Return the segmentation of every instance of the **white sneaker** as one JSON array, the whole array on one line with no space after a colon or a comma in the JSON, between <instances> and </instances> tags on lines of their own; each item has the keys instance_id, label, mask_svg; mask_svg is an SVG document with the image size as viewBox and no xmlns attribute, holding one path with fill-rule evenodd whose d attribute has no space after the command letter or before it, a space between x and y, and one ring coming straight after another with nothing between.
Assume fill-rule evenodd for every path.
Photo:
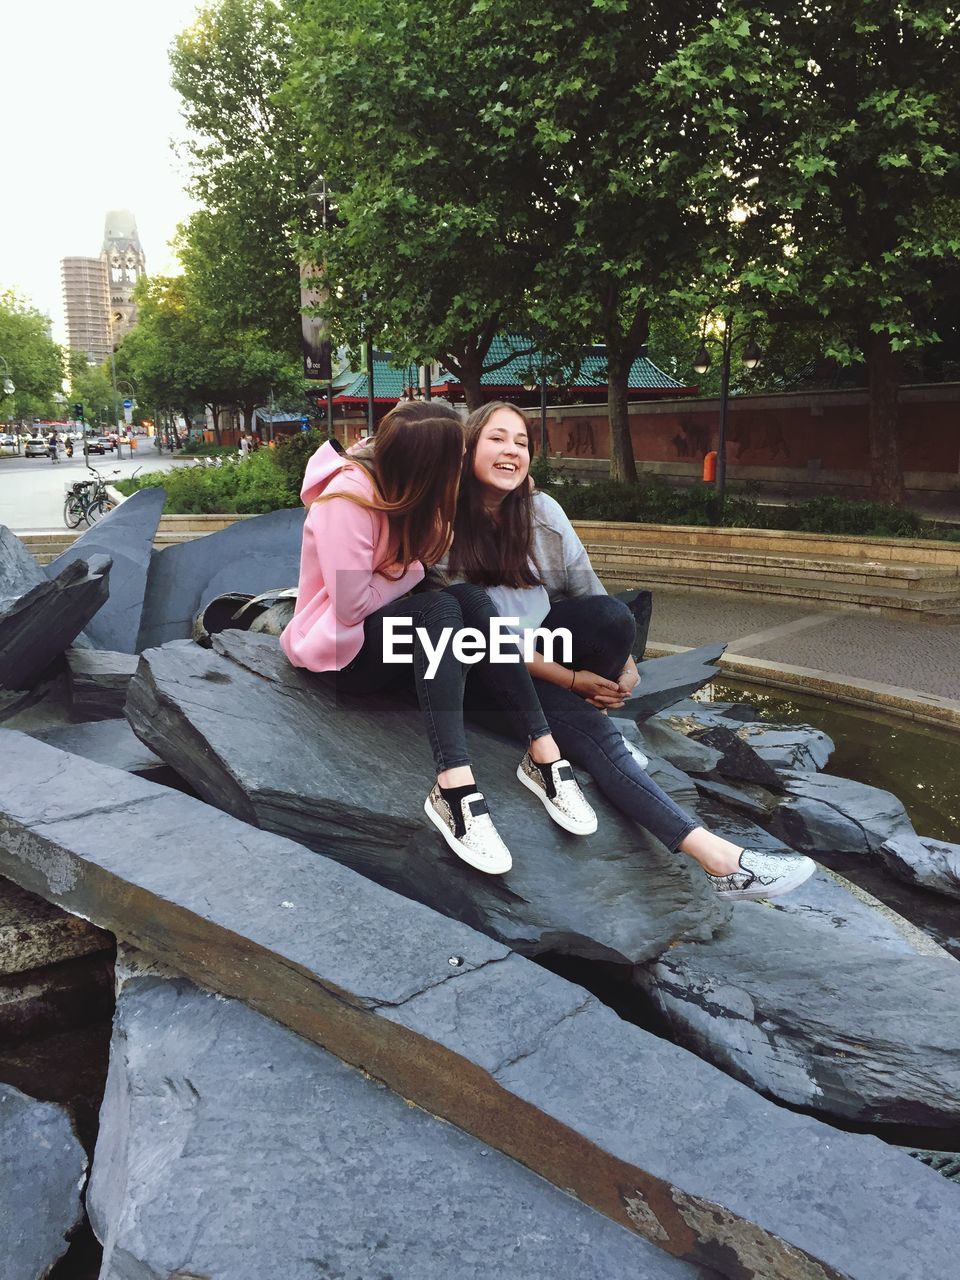
<instances>
[{"instance_id":1,"label":"white sneaker","mask_svg":"<svg viewBox=\"0 0 960 1280\"><path fill-rule=\"evenodd\" d=\"M569 762L562 759L542 768L532 760L528 752L524 756L517 768L517 776L521 783L539 798L555 822L570 833L586 835L596 832L598 824L596 814L583 795Z\"/></svg>"},{"instance_id":2,"label":"white sneaker","mask_svg":"<svg viewBox=\"0 0 960 1280\"><path fill-rule=\"evenodd\" d=\"M816 871L816 863L806 855L788 854L778 855L743 849L740 858L740 869L724 876L717 876L707 873L719 897L734 900L752 900L772 898L789 892L805 882Z\"/></svg>"},{"instance_id":3,"label":"white sneaker","mask_svg":"<svg viewBox=\"0 0 960 1280\"><path fill-rule=\"evenodd\" d=\"M504 874L512 868L512 857L493 824L483 795L478 791L464 797L461 803L461 814L456 816L436 783L424 803L424 811L454 853L474 869L490 874Z\"/></svg>"}]
</instances>

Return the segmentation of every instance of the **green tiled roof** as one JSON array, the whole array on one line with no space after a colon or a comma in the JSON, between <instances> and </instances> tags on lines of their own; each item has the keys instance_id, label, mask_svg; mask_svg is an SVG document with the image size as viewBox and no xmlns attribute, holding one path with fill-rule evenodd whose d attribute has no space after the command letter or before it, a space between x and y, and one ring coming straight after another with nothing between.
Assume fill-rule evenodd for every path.
<instances>
[{"instance_id":1,"label":"green tiled roof","mask_svg":"<svg viewBox=\"0 0 960 1280\"><path fill-rule=\"evenodd\" d=\"M389 355L374 351L374 399L394 402L402 398L405 386L418 385L418 368L414 365L398 368L391 363ZM356 399L366 401L368 396L368 379L366 373L345 372L334 383L335 399Z\"/></svg>"},{"instance_id":2,"label":"green tiled roof","mask_svg":"<svg viewBox=\"0 0 960 1280\"><path fill-rule=\"evenodd\" d=\"M538 358L535 341L521 334L509 333L494 338L486 360L486 364L497 364L517 352L528 353L517 355L502 367L485 372L481 375L481 386L521 386L537 381ZM596 345L583 359L579 374L575 379L570 377L569 369L563 369L559 379L564 385L580 387L604 387L607 381L605 347ZM628 383L630 390L653 389L665 390L681 389L684 385L666 374L643 355L633 362ZM443 369L438 382L459 383L459 378ZM555 375L551 374L551 382L556 381Z\"/></svg>"}]
</instances>

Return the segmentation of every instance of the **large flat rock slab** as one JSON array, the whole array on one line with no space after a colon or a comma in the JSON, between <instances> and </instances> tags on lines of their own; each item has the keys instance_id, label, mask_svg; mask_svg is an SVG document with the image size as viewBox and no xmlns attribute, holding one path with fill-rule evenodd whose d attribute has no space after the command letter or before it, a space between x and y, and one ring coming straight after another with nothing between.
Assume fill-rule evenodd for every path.
<instances>
[{"instance_id":1,"label":"large flat rock slab","mask_svg":"<svg viewBox=\"0 0 960 1280\"><path fill-rule=\"evenodd\" d=\"M56 578L42 582L0 607L0 687L12 690L28 689L64 650L79 637L86 624L107 600L111 563L108 557L92 556L89 561L78 559L63 569Z\"/></svg>"},{"instance_id":2,"label":"large flat rock slab","mask_svg":"<svg viewBox=\"0 0 960 1280\"><path fill-rule=\"evenodd\" d=\"M787 794L770 818L770 830L800 852L876 853L885 842L915 833L901 801L889 791L832 775L798 771L781 771L780 776Z\"/></svg>"},{"instance_id":3,"label":"large flat rock slab","mask_svg":"<svg viewBox=\"0 0 960 1280\"><path fill-rule=\"evenodd\" d=\"M561 1276L601 1275L608 1280L696 1280L702 1269L670 1257L479 1140L409 1104L330 1054L235 1000L223 1000L135 953L122 959L109 1074L88 1200L92 1223L105 1248L101 1276L172 1280L185 1274L246 1280L392 1276L423 1280L554 1280Z\"/></svg>"},{"instance_id":4,"label":"large flat rock slab","mask_svg":"<svg viewBox=\"0 0 960 1280\"><path fill-rule=\"evenodd\" d=\"M68 1248L67 1237L83 1216L80 1194L85 1180L87 1160L65 1112L55 1104L37 1101L9 1085L0 1083L0 1148L4 1153L0 1166L0 1272L5 1280L41 1280Z\"/></svg>"},{"instance_id":5,"label":"large flat rock slab","mask_svg":"<svg viewBox=\"0 0 960 1280\"><path fill-rule=\"evenodd\" d=\"M623 1021L588 994L470 928L404 898L286 839L258 830L191 798L8 732L0 736L15 787L0 800L0 871L171 964L193 980L244 1002L386 1084L393 1092L503 1152L664 1249L736 1280L949 1275L960 1245L955 1186L874 1138L847 1134L777 1107L686 1051Z\"/></svg>"},{"instance_id":6,"label":"large flat rock slab","mask_svg":"<svg viewBox=\"0 0 960 1280\"><path fill-rule=\"evenodd\" d=\"M645 660L637 663L640 681L626 703L622 713L641 721L684 699L718 677L720 673L716 663L725 650L726 643L718 643L661 658Z\"/></svg>"},{"instance_id":7,"label":"large flat rock slab","mask_svg":"<svg viewBox=\"0 0 960 1280\"><path fill-rule=\"evenodd\" d=\"M887 869L906 882L952 898L960 898L960 844L933 840L905 833L883 843L878 850L880 860Z\"/></svg>"},{"instance_id":8,"label":"large flat rock slab","mask_svg":"<svg viewBox=\"0 0 960 1280\"><path fill-rule=\"evenodd\" d=\"M195 616L202 606L218 595L233 591L253 595L293 586L298 582L304 508L275 511L246 520L240 520L222 531L154 552L151 563L137 649L141 650L191 635Z\"/></svg>"},{"instance_id":9,"label":"large flat rock slab","mask_svg":"<svg viewBox=\"0 0 960 1280\"><path fill-rule=\"evenodd\" d=\"M556 826L514 777L521 748L478 728L470 730L470 747L477 774L503 832L514 832L514 868L502 878L473 871L454 856L423 816L423 799L433 780L432 760L417 708L399 700L338 697L319 680L290 666L274 637L231 631L213 637L213 652L186 641L145 652L128 692L127 715L139 737L211 803L267 830L287 835L528 954L553 951L627 964L653 957L680 937L708 937L730 914L691 861L669 853L643 830L627 821L592 787L587 789L601 819L596 836L572 836Z\"/></svg>"},{"instance_id":10,"label":"large flat rock slab","mask_svg":"<svg viewBox=\"0 0 960 1280\"><path fill-rule=\"evenodd\" d=\"M164 767L164 762L139 740L124 718L66 725L38 730L32 736L70 753L132 773L147 774Z\"/></svg>"},{"instance_id":11,"label":"large flat rock slab","mask_svg":"<svg viewBox=\"0 0 960 1280\"><path fill-rule=\"evenodd\" d=\"M55 578L64 568L80 559L89 559L91 555L104 555L112 561L109 598L85 627L85 635L96 649L134 653L140 626L153 545L166 496L164 489L148 488L135 493L79 536L74 543L47 566L48 577Z\"/></svg>"},{"instance_id":12,"label":"large flat rock slab","mask_svg":"<svg viewBox=\"0 0 960 1280\"><path fill-rule=\"evenodd\" d=\"M637 971L636 981L653 1000L681 1042L740 1079L785 1102L853 1121L943 1129L960 1125L960 964L954 959L905 954L902 948L860 936L850 927L832 932L759 904L742 903L724 933L707 944L677 946L653 964Z\"/></svg>"}]
</instances>

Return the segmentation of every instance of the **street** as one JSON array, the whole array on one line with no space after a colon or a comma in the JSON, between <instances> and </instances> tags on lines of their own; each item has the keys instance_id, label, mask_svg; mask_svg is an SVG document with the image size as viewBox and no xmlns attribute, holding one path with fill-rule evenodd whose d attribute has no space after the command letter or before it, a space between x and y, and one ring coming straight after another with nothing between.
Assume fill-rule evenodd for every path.
<instances>
[{"instance_id":1,"label":"street","mask_svg":"<svg viewBox=\"0 0 960 1280\"><path fill-rule=\"evenodd\" d=\"M63 530L63 506L66 486L88 475L82 453L78 450L70 460L62 452L59 464L52 463L49 458L31 458L19 457L4 450L0 455L0 524L5 524L17 533ZM144 472L165 471L183 463L180 454L173 457L166 452L159 456L151 443L142 442L131 459L125 446L119 462L113 453L91 456L89 463L109 481L129 477L139 468Z\"/></svg>"}]
</instances>

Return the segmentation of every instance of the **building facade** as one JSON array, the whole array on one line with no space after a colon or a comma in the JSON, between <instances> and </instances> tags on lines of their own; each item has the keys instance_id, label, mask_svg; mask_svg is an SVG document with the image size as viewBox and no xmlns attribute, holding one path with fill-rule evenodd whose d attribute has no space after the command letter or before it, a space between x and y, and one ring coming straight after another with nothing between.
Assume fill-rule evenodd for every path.
<instances>
[{"instance_id":1,"label":"building facade","mask_svg":"<svg viewBox=\"0 0 960 1280\"><path fill-rule=\"evenodd\" d=\"M106 215L103 245L98 258L74 257L64 258L61 263L68 341L71 350L83 354L91 365L101 365L136 323L136 308L133 297L136 284L145 273L145 259L134 216L130 210L111 210Z\"/></svg>"}]
</instances>

